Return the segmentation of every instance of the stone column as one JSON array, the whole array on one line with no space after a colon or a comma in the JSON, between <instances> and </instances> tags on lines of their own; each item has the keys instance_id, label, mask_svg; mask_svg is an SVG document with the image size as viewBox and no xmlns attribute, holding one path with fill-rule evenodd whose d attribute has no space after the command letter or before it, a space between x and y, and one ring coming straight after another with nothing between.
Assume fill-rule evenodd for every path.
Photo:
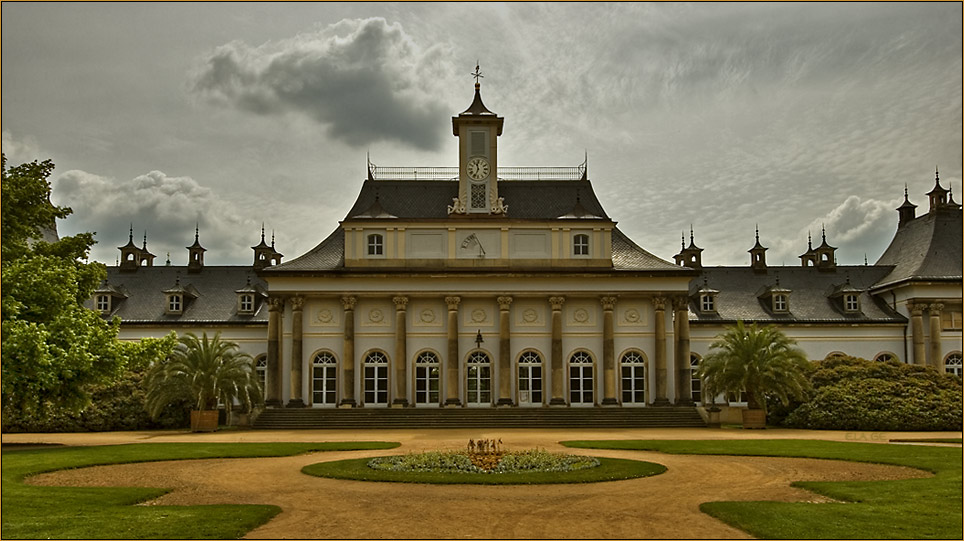
<instances>
[{"instance_id":1,"label":"stone column","mask_svg":"<svg viewBox=\"0 0 964 541\"><path fill-rule=\"evenodd\" d=\"M939 303L929 304L930 326L930 361L928 364L940 372L943 372L942 360L941 327L941 312L943 308L943 304Z\"/></svg>"},{"instance_id":2,"label":"stone column","mask_svg":"<svg viewBox=\"0 0 964 541\"><path fill-rule=\"evenodd\" d=\"M604 384L602 406L615 406L619 404L616 398L616 374L614 344L614 324L613 313L617 298L614 296L605 296L600 299L603 310L603 356Z\"/></svg>"},{"instance_id":3,"label":"stone column","mask_svg":"<svg viewBox=\"0 0 964 541\"><path fill-rule=\"evenodd\" d=\"M566 299L560 295L548 298L551 306L551 352L550 356L552 397L549 403L550 406L566 406L565 393L562 344L562 307Z\"/></svg>"},{"instance_id":4,"label":"stone column","mask_svg":"<svg viewBox=\"0 0 964 541\"><path fill-rule=\"evenodd\" d=\"M692 370L690 363L690 332L688 314L689 298L684 296L674 298L674 316L676 333L675 338L675 357L677 365L677 381L676 404L682 406L693 406L691 382Z\"/></svg>"},{"instance_id":5,"label":"stone column","mask_svg":"<svg viewBox=\"0 0 964 541\"><path fill-rule=\"evenodd\" d=\"M303 376L303 309L306 298L299 296L290 298L292 309L292 340L290 378L290 397L286 407L291 408L301 408L305 407L302 390Z\"/></svg>"},{"instance_id":6,"label":"stone column","mask_svg":"<svg viewBox=\"0 0 964 541\"><path fill-rule=\"evenodd\" d=\"M445 390L446 396L445 407L458 407L462 405L459 396L460 364L459 355L458 332L459 328L458 321L458 307L460 303L460 297L454 296L444 298L448 308L447 335L448 341L447 358L445 362L445 375L446 381Z\"/></svg>"},{"instance_id":7,"label":"stone column","mask_svg":"<svg viewBox=\"0 0 964 541\"><path fill-rule=\"evenodd\" d=\"M512 296L498 296L497 301L500 309L499 324L499 376L497 393L498 397L497 406L513 406L513 401L511 395L511 377L512 373L511 364L510 323L510 306L513 300Z\"/></svg>"},{"instance_id":8,"label":"stone column","mask_svg":"<svg viewBox=\"0 0 964 541\"><path fill-rule=\"evenodd\" d=\"M923 329L923 312L927 306L926 304L910 304L911 312L911 324L913 347L913 358L914 364L926 366L926 354Z\"/></svg>"},{"instance_id":9,"label":"stone column","mask_svg":"<svg viewBox=\"0 0 964 541\"><path fill-rule=\"evenodd\" d=\"M280 333L281 311L284 305L284 300L279 297L273 296L268 299L269 314L267 354L267 385L265 391L266 399L264 404L268 407L281 407L281 380L280 343Z\"/></svg>"},{"instance_id":10,"label":"stone column","mask_svg":"<svg viewBox=\"0 0 964 541\"><path fill-rule=\"evenodd\" d=\"M342 398L338 407L348 408L352 408L356 406L356 402L354 398L354 386L355 381L354 374L355 357L354 350L355 343L354 330L354 310L357 300L355 296L343 296L341 300L344 310L344 337L341 386Z\"/></svg>"},{"instance_id":11,"label":"stone column","mask_svg":"<svg viewBox=\"0 0 964 541\"><path fill-rule=\"evenodd\" d=\"M402 296L397 296L392 298L396 308L394 376L395 386L395 397L392 403L392 407L405 407L408 405L406 388L407 375L407 347L406 308L409 298Z\"/></svg>"},{"instance_id":12,"label":"stone column","mask_svg":"<svg viewBox=\"0 0 964 541\"><path fill-rule=\"evenodd\" d=\"M652 300L654 305L655 341L654 356L656 372L656 400L652 403L656 406L668 406L667 389L668 383L667 379L666 346L665 311L667 300L665 297L657 297Z\"/></svg>"}]
</instances>

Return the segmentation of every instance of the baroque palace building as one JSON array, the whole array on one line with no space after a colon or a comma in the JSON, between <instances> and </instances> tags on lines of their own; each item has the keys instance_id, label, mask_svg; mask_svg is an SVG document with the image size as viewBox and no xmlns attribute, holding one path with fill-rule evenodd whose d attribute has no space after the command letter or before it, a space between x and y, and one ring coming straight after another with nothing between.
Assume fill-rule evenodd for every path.
<instances>
[{"instance_id":1,"label":"baroque palace building","mask_svg":"<svg viewBox=\"0 0 964 541\"><path fill-rule=\"evenodd\" d=\"M698 404L720 400L738 407L742 397L703 397L691 370L725 326L740 320L777 325L816 360L840 354L913 363L961 374L962 306L962 211L937 178L927 213L919 216L906 194L894 240L875 265L839 266L824 233L816 249L811 242L798 267L769 266L758 234L746 267L704 267L692 233L673 263L649 253L623 234L598 202L585 163L577 167L500 167L498 145L505 119L485 108L477 82L473 103L451 121L459 147L458 168L377 167L371 164L357 199L337 228L309 252L287 262L262 235L251 266L206 266L197 230L187 266L155 266L146 242L136 247L132 236L88 305L108 317L120 316L122 339L188 332L219 332L257 359L269 407L489 407L600 406L631 407Z\"/></svg>"}]
</instances>

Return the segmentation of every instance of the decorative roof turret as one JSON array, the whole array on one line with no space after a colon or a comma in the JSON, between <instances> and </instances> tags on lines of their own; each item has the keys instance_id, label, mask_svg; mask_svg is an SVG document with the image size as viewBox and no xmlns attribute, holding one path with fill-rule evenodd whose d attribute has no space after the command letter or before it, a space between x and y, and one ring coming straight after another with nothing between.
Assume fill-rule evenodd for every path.
<instances>
[{"instance_id":1,"label":"decorative roof turret","mask_svg":"<svg viewBox=\"0 0 964 541\"><path fill-rule=\"evenodd\" d=\"M917 206L913 204L909 201L908 190L907 186L905 183L904 197L904 201L897 209L899 216L898 228L915 219Z\"/></svg>"},{"instance_id":2,"label":"decorative roof turret","mask_svg":"<svg viewBox=\"0 0 964 541\"><path fill-rule=\"evenodd\" d=\"M207 250L201 246L199 242L199 224L196 224L196 227L194 243L188 247L189 253L188 272L193 273L200 272L204 266L204 252Z\"/></svg>"},{"instance_id":3,"label":"decorative roof turret","mask_svg":"<svg viewBox=\"0 0 964 541\"><path fill-rule=\"evenodd\" d=\"M252 248L254 251L254 268L259 270L263 268L281 263L283 255L276 250L275 247L274 231L272 234L272 241L270 247L265 241L265 231L264 224L262 224L261 233L261 239L259 244Z\"/></svg>"},{"instance_id":4,"label":"decorative roof turret","mask_svg":"<svg viewBox=\"0 0 964 541\"><path fill-rule=\"evenodd\" d=\"M690 231L690 242L689 246L685 246L685 232L683 235L681 246L681 252L673 257L677 265L695 268L701 268L701 253L703 249L695 245L693 229L691 224Z\"/></svg>"},{"instance_id":5,"label":"decorative roof turret","mask_svg":"<svg viewBox=\"0 0 964 541\"><path fill-rule=\"evenodd\" d=\"M801 265L805 267L812 266L816 266L817 262L817 258L816 253L812 245L812 239L810 231L808 231L808 251L798 257L801 259Z\"/></svg>"},{"instance_id":6,"label":"decorative roof turret","mask_svg":"<svg viewBox=\"0 0 964 541\"><path fill-rule=\"evenodd\" d=\"M141 252L139 257L140 261L140 266L153 266L153 262L156 256L150 252L147 248L147 233L145 229L143 240L143 244L140 252Z\"/></svg>"},{"instance_id":7,"label":"decorative roof turret","mask_svg":"<svg viewBox=\"0 0 964 541\"><path fill-rule=\"evenodd\" d=\"M947 197L948 191L943 188L940 183L938 170L935 167L935 186L931 191L926 194L929 198L930 207L928 212L932 212L941 207L947 204Z\"/></svg>"},{"instance_id":8,"label":"decorative roof turret","mask_svg":"<svg viewBox=\"0 0 964 541\"><path fill-rule=\"evenodd\" d=\"M767 267L766 260L766 251L768 249L760 244L758 224L755 229L755 245L749 250L751 261L751 268L753 268L755 272L766 272Z\"/></svg>"},{"instance_id":9,"label":"decorative roof turret","mask_svg":"<svg viewBox=\"0 0 964 541\"><path fill-rule=\"evenodd\" d=\"M836 264L835 253L836 247L829 245L826 239L826 233L825 228L823 225L821 230L822 240L821 245L814 249L814 254L816 257L816 266L821 270L833 270Z\"/></svg>"},{"instance_id":10,"label":"decorative roof turret","mask_svg":"<svg viewBox=\"0 0 964 541\"><path fill-rule=\"evenodd\" d=\"M131 223L129 234L129 240L127 244L118 248L121 252L119 267L120 270L125 272L132 271L136 271L140 263L140 251L142 250L133 243L133 227Z\"/></svg>"}]
</instances>

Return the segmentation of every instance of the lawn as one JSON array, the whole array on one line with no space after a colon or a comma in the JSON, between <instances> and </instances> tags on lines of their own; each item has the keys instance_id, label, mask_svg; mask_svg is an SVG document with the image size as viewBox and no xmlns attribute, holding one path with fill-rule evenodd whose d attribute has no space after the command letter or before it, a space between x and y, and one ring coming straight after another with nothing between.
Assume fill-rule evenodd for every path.
<instances>
[{"instance_id":1,"label":"lawn","mask_svg":"<svg viewBox=\"0 0 964 541\"><path fill-rule=\"evenodd\" d=\"M657 451L674 454L692 454L795 457L844 460L908 466L933 473L934 477L889 481L839 482L798 482L793 485L836 499L842 503L712 502L701 505L701 511L760 538L795 539L962 539L962 449L956 448L800 440L724 440L702 441L612 440L608 441L562 441L568 447Z\"/></svg>"},{"instance_id":2,"label":"lawn","mask_svg":"<svg viewBox=\"0 0 964 541\"><path fill-rule=\"evenodd\" d=\"M237 538L269 520L281 511L277 506L259 505L148 506L133 505L161 496L168 491L164 488L108 487L47 487L26 485L23 481L28 476L56 470L98 465L167 460L215 458L243 458L287 456L315 451L334 451L395 448L400 444L391 442L331 442L327 443L154 443L85 447L61 447L42 449L4 451L2 455L2 480L3 508L1 537L5 539L34 539L45 538L68 539L152 539Z\"/></svg>"},{"instance_id":3,"label":"lawn","mask_svg":"<svg viewBox=\"0 0 964 541\"><path fill-rule=\"evenodd\" d=\"M662 465L641 461L606 458L599 457L600 466L567 472L484 473L410 472L375 470L366 466L370 458L350 459L312 464L304 467L301 472L314 476L365 481L415 483L438 484L518 485L523 484L551 484L584 483L622 480L657 475L667 470Z\"/></svg>"}]
</instances>

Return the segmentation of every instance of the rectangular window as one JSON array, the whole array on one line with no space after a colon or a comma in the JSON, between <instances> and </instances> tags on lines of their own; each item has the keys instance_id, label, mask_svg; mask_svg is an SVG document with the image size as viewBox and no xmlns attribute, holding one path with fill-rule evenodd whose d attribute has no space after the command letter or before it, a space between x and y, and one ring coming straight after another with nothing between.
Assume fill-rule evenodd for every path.
<instances>
[{"instance_id":1,"label":"rectangular window","mask_svg":"<svg viewBox=\"0 0 964 541\"><path fill-rule=\"evenodd\" d=\"M111 299L110 295L97 295L95 303L96 303L96 309L102 313L106 313L110 312L110 299Z\"/></svg>"},{"instance_id":2,"label":"rectangular window","mask_svg":"<svg viewBox=\"0 0 964 541\"><path fill-rule=\"evenodd\" d=\"M711 295L701 295L701 311L706 312L710 312L715 311L715 298Z\"/></svg>"},{"instance_id":3,"label":"rectangular window","mask_svg":"<svg viewBox=\"0 0 964 541\"><path fill-rule=\"evenodd\" d=\"M244 312L254 312L254 299L253 295L247 294L241 294L239 301L239 311Z\"/></svg>"},{"instance_id":4,"label":"rectangular window","mask_svg":"<svg viewBox=\"0 0 964 541\"><path fill-rule=\"evenodd\" d=\"M947 307L941 312L942 324L942 330L962 330L962 309L959 305L955 307Z\"/></svg>"},{"instance_id":5,"label":"rectangular window","mask_svg":"<svg viewBox=\"0 0 964 541\"><path fill-rule=\"evenodd\" d=\"M589 236L585 234L576 234L573 239L573 254L577 256L589 256Z\"/></svg>"},{"instance_id":6,"label":"rectangular window","mask_svg":"<svg viewBox=\"0 0 964 541\"><path fill-rule=\"evenodd\" d=\"M857 295L849 294L844 296L845 310L848 312L856 312L859 310L859 306L858 299Z\"/></svg>"},{"instance_id":7,"label":"rectangular window","mask_svg":"<svg viewBox=\"0 0 964 541\"><path fill-rule=\"evenodd\" d=\"M470 133L470 156L486 156L486 139L487 133L482 131L474 131Z\"/></svg>"},{"instance_id":8,"label":"rectangular window","mask_svg":"<svg viewBox=\"0 0 964 541\"><path fill-rule=\"evenodd\" d=\"M368 255L383 255L384 249L383 236L379 234L372 234L368 236Z\"/></svg>"},{"instance_id":9,"label":"rectangular window","mask_svg":"<svg viewBox=\"0 0 964 541\"><path fill-rule=\"evenodd\" d=\"M168 313L180 313L182 309L182 296L178 294L179 295L170 295L168 298Z\"/></svg>"},{"instance_id":10,"label":"rectangular window","mask_svg":"<svg viewBox=\"0 0 964 541\"><path fill-rule=\"evenodd\" d=\"M781 294L773 296L773 310L776 312L786 312L788 306L787 301L787 297Z\"/></svg>"}]
</instances>

